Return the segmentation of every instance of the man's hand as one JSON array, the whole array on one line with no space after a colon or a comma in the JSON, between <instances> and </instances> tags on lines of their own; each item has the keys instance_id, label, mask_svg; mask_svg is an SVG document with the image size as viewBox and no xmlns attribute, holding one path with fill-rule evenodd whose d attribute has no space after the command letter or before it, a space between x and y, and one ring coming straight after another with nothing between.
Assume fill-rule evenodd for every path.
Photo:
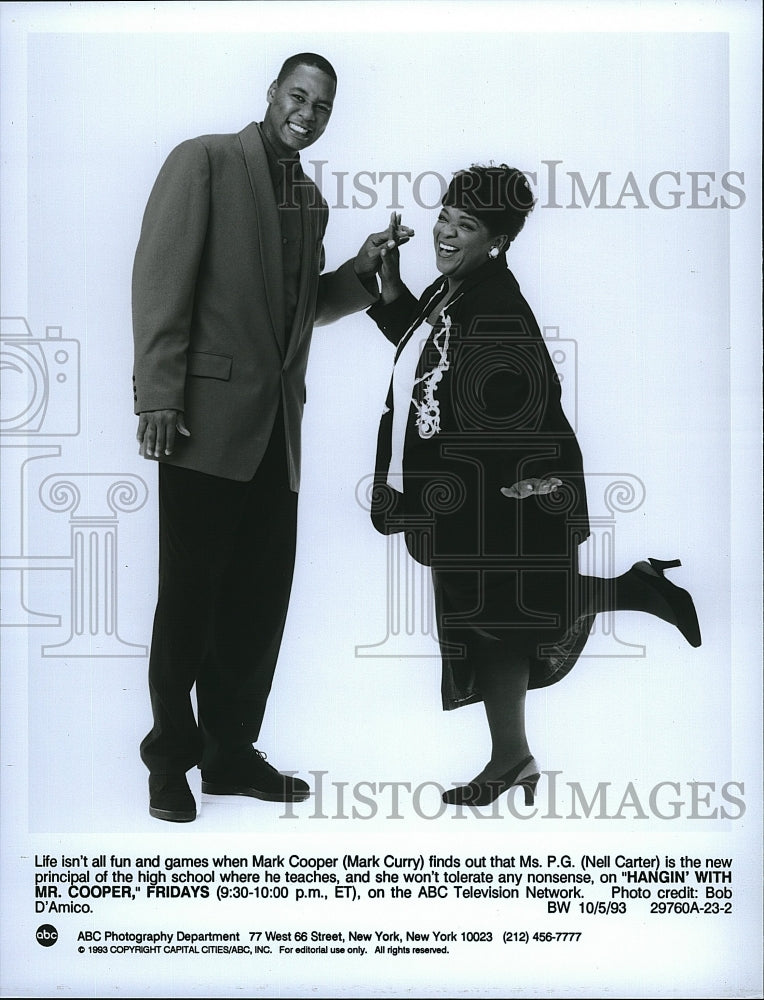
<instances>
[{"instance_id":1,"label":"man's hand","mask_svg":"<svg viewBox=\"0 0 764 1000\"><path fill-rule=\"evenodd\" d=\"M556 490L563 483L560 479L553 477L547 478L534 478L521 480L510 487L504 487L499 491L506 497L516 499L523 499L532 495L536 495L547 494Z\"/></svg>"},{"instance_id":2,"label":"man's hand","mask_svg":"<svg viewBox=\"0 0 764 1000\"><path fill-rule=\"evenodd\" d=\"M190 436L190 432L185 425L183 411L171 409L142 412L139 416L138 430L136 435L139 442L139 453L148 458L156 458L163 454L167 456L171 455L175 444L176 431L186 437Z\"/></svg>"},{"instance_id":3,"label":"man's hand","mask_svg":"<svg viewBox=\"0 0 764 1000\"><path fill-rule=\"evenodd\" d=\"M392 212L390 223L386 230L382 232L371 234L366 240L356 256L354 263L355 273L362 279L371 277L380 270L383 258L383 252L391 251L409 241L414 235L414 230L400 224L400 215Z\"/></svg>"}]
</instances>

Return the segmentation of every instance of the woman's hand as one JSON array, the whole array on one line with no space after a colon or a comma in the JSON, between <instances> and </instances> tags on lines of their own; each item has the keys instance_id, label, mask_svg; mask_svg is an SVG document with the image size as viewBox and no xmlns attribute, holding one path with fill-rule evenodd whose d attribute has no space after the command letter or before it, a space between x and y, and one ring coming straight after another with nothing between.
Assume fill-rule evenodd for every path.
<instances>
[{"instance_id":1,"label":"woman's hand","mask_svg":"<svg viewBox=\"0 0 764 1000\"><path fill-rule=\"evenodd\" d=\"M387 304L395 300L401 293L404 287L400 277L400 256L398 247L401 243L406 242L409 237L401 238L401 236L412 231L402 226L400 213L392 212L389 228L391 238L380 251L380 261L381 297L383 302Z\"/></svg>"},{"instance_id":2,"label":"woman's hand","mask_svg":"<svg viewBox=\"0 0 764 1000\"><path fill-rule=\"evenodd\" d=\"M560 479L553 477L546 478L533 478L521 480L510 487L504 487L499 491L506 497L521 500L533 495L547 494L556 490L563 483Z\"/></svg>"},{"instance_id":3,"label":"woman's hand","mask_svg":"<svg viewBox=\"0 0 764 1000\"><path fill-rule=\"evenodd\" d=\"M414 231L408 227L401 225L401 219L400 214L393 212L387 229L378 233L371 234L360 249L354 261L354 266L356 273L362 280L368 278L381 271L384 260L392 251L397 251L397 247L408 241L414 235ZM398 275L398 286L402 285ZM388 277L388 286L391 282L391 277ZM395 296L400 293L400 286Z\"/></svg>"}]
</instances>

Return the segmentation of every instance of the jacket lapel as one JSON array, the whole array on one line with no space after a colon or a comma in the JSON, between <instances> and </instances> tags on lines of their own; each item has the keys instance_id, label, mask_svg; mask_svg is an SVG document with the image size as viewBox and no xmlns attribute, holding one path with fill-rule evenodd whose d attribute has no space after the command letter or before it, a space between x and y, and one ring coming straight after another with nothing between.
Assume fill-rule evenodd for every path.
<instances>
[{"instance_id":1,"label":"jacket lapel","mask_svg":"<svg viewBox=\"0 0 764 1000\"><path fill-rule=\"evenodd\" d=\"M277 207L263 142L256 124L252 123L238 134L242 148L257 215L261 262L268 306L274 333L283 357L286 345L286 332L284 328L284 299L281 230Z\"/></svg>"},{"instance_id":2,"label":"jacket lapel","mask_svg":"<svg viewBox=\"0 0 764 1000\"><path fill-rule=\"evenodd\" d=\"M402 337L397 346L393 362L397 361L401 353L413 334L418 328L429 314L438 298L442 297L447 289L447 279L444 278L435 285L434 289L428 290L420 301L420 307L417 312L414 320Z\"/></svg>"},{"instance_id":3,"label":"jacket lapel","mask_svg":"<svg viewBox=\"0 0 764 1000\"><path fill-rule=\"evenodd\" d=\"M485 281L493 280L501 276L510 276L512 281L516 281L501 258L497 261L491 260L480 266L468 274L458 287L454 295L446 303L441 313L441 319L434 325L433 334L441 327L443 318L449 314L452 307L460 301L464 293ZM401 340L396 351L395 360L416 329L432 311L438 300L447 290L447 278L430 286L420 300L420 308L415 321Z\"/></svg>"},{"instance_id":4,"label":"jacket lapel","mask_svg":"<svg viewBox=\"0 0 764 1000\"><path fill-rule=\"evenodd\" d=\"M511 274L508 269L505 259L501 257L495 260L488 260L465 276L459 287L458 292L463 293L468 291L486 281L495 280Z\"/></svg>"},{"instance_id":5,"label":"jacket lapel","mask_svg":"<svg viewBox=\"0 0 764 1000\"><path fill-rule=\"evenodd\" d=\"M317 213L311 210L311 200L318 196L318 192L309 188L308 182L300 168L299 182L294 185L300 207L302 236L300 283L296 309L287 349L287 358L291 357L298 349L311 290L311 284L317 277L317 268L316 259L318 235L314 225L314 217Z\"/></svg>"}]
</instances>

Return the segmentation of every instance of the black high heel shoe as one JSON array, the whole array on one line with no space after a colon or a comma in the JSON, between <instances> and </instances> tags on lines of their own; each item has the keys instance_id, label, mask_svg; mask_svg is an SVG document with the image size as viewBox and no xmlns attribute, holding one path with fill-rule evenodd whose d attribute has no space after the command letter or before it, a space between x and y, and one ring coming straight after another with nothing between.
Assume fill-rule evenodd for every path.
<instances>
[{"instance_id":1,"label":"black high heel shoe","mask_svg":"<svg viewBox=\"0 0 764 1000\"><path fill-rule=\"evenodd\" d=\"M701 635L696 611L691 595L686 591L676 586L664 577L664 569L682 566L679 559L667 561L650 558L636 563L632 567L631 573L638 575L639 579L651 589L654 600L650 600L644 610L654 614L671 624L676 626L690 645L696 648L701 645Z\"/></svg>"},{"instance_id":2,"label":"black high heel shoe","mask_svg":"<svg viewBox=\"0 0 764 1000\"><path fill-rule=\"evenodd\" d=\"M495 780L483 782L474 782L445 791L442 796L443 803L476 806L488 805L504 792L515 786L523 786L526 807L533 805L536 787L540 776L536 769L537 765L532 755L529 755L513 768Z\"/></svg>"}]
</instances>

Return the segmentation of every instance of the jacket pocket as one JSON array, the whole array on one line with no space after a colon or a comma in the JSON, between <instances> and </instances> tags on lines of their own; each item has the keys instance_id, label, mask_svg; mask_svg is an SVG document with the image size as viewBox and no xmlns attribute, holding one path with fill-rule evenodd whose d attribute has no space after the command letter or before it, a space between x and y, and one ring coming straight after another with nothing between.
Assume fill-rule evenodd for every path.
<instances>
[{"instance_id":1,"label":"jacket pocket","mask_svg":"<svg viewBox=\"0 0 764 1000\"><path fill-rule=\"evenodd\" d=\"M232 364L232 357L228 356L201 352L190 352L188 358L188 374L195 376L225 380L230 380Z\"/></svg>"}]
</instances>

